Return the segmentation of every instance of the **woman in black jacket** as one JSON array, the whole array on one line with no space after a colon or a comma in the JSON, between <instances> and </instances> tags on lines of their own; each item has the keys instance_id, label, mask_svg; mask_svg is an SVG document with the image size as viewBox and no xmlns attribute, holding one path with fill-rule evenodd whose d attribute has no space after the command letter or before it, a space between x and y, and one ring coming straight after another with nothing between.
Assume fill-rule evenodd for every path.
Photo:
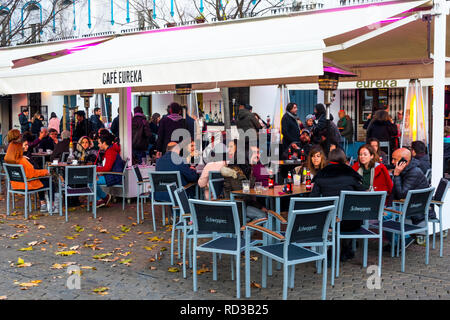
<instances>
[{"instance_id":1,"label":"woman in black jacket","mask_svg":"<svg viewBox=\"0 0 450 320\"><path fill-rule=\"evenodd\" d=\"M312 181L314 185L309 197L317 197L321 196L325 197L330 196L339 196L341 190L352 191L366 191L362 184L362 177L350 167L346 165L346 157L344 152L340 149L335 149L330 152L328 158L329 164L316 174ZM350 232L359 229L362 224L362 221L356 220L349 220L340 222L341 231L346 232ZM351 242L343 239L341 258L342 261L353 258L354 254L351 248Z\"/></svg>"},{"instance_id":2,"label":"woman in black jacket","mask_svg":"<svg viewBox=\"0 0 450 320\"><path fill-rule=\"evenodd\" d=\"M287 150L291 145L294 149L298 149L296 143L300 142L300 130L299 125L297 121L297 104L293 103L289 103L286 107L287 112L283 115L281 123L283 139L283 150Z\"/></svg>"},{"instance_id":3,"label":"woman in black jacket","mask_svg":"<svg viewBox=\"0 0 450 320\"><path fill-rule=\"evenodd\" d=\"M393 140L398 134L397 126L393 123L390 117L388 112L383 110L378 110L375 114L367 129L367 140L371 138L376 138L380 141L389 141L391 144ZM392 145L391 148L392 151Z\"/></svg>"}]
</instances>

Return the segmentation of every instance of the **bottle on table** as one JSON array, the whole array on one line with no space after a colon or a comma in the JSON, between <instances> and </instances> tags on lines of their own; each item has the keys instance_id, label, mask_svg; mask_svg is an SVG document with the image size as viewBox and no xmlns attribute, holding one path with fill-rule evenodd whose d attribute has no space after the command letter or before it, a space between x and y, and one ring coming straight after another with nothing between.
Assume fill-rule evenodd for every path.
<instances>
[{"instance_id":1,"label":"bottle on table","mask_svg":"<svg viewBox=\"0 0 450 320\"><path fill-rule=\"evenodd\" d=\"M307 170L306 181L306 189L307 191L311 191L312 187L311 182L311 175L309 170Z\"/></svg>"},{"instance_id":2,"label":"bottle on table","mask_svg":"<svg viewBox=\"0 0 450 320\"><path fill-rule=\"evenodd\" d=\"M274 175L272 170L269 170L268 186L270 188L274 188Z\"/></svg>"},{"instance_id":3,"label":"bottle on table","mask_svg":"<svg viewBox=\"0 0 450 320\"><path fill-rule=\"evenodd\" d=\"M292 158L292 152L290 147L289 146L288 153L288 160L291 160Z\"/></svg>"},{"instance_id":4,"label":"bottle on table","mask_svg":"<svg viewBox=\"0 0 450 320\"><path fill-rule=\"evenodd\" d=\"M288 173L286 185L286 192L288 193L292 193L293 189L293 183L292 174L290 170Z\"/></svg>"},{"instance_id":5,"label":"bottle on table","mask_svg":"<svg viewBox=\"0 0 450 320\"><path fill-rule=\"evenodd\" d=\"M305 161L305 153L303 148L302 147L301 152L300 161L303 162Z\"/></svg>"}]
</instances>

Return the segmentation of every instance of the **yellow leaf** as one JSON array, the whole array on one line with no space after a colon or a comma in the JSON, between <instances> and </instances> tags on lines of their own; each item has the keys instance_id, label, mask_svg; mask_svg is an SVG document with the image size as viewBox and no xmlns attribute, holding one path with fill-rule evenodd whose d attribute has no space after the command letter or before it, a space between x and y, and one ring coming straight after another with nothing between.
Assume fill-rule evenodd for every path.
<instances>
[{"instance_id":1,"label":"yellow leaf","mask_svg":"<svg viewBox=\"0 0 450 320\"><path fill-rule=\"evenodd\" d=\"M61 269L67 266L64 264L60 264L56 263L52 265L51 269Z\"/></svg>"},{"instance_id":2,"label":"yellow leaf","mask_svg":"<svg viewBox=\"0 0 450 320\"><path fill-rule=\"evenodd\" d=\"M72 236L65 236L66 239L72 240L76 239Z\"/></svg>"},{"instance_id":3,"label":"yellow leaf","mask_svg":"<svg viewBox=\"0 0 450 320\"><path fill-rule=\"evenodd\" d=\"M17 265L20 265L24 263L24 260L23 259L19 257L18 260Z\"/></svg>"},{"instance_id":4,"label":"yellow leaf","mask_svg":"<svg viewBox=\"0 0 450 320\"><path fill-rule=\"evenodd\" d=\"M69 256L75 254L79 254L79 251L76 251L73 250L69 251L63 251L57 252L54 254L61 256Z\"/></svg>"},{"instance_id":5,"label":"yellow leaf","mask_svg":"<svg viewBox=\"0 0 450 320\"><path fill-rule=\"evenodd\" d=\"M121 228L122 233L123 232L129 232L131 229L129 227L123 226Z\"/></svg>"},{"instance_id":6,"label":"yellow leaf","mask_svg":"<svg viewBox=\"0 0 450 320\"><path fill-rule=\"evenodd\" d=\"M173 273L181 271L178 269L180 268L174 267L169 267L168 270L169 272L173 272Z\"/></svg>"},{"instance_id":7,"label":"yellow leaf","mask_svg":"<svg viewBox=\"0 0 450 320\"><path fill-rule=\"evenodd\" d=\"M81 269L85 269L98 270L94 267L88 266L82 266Z\"/></svg>"},{"instance_id":8,"label":"yellow leaf","mask_svg":"<svg viewBox=\"0 0 450 320\"><path fill-rule=\"evenodd\" d=\"M80 226L76 225L75 227L75 231L77 232L81 232L84 231L84 228Z\"/></svg>"},{"instance_id":9,"label":"yellow leaf","mask_svg":"<svg viewBox=\"0 0 450 320\"><path fill-rule=\"evenodd\" d=\"M120 240L121 238L122 237L112 236L112 239L116 240Z\"/></svg>"},{"instance_id":10,"label":"yellow leaf","mask_svg":"<svg viewBox=\"0 0 450 320\"><path fill-rule=\"evenodd\" d=\"M154 233L150 231L149 232L145 232L142 234L150 234Z\"/></svg>"},{"instance_id":11,"label":"yellow leaf","mask_svg":"<svg viewBox=\"0 0 450 320\"><path fill-rule=\"evenodd\" d=\"M159 250L162 251L166 251L168 249L165 247L163 247Z\"/></svg>"},{"instance_id":12,"label":"yellow leaf","mask_svg":"<svg viewBox=\"0 0 450 320\"><path fill-rule=\"evenodd\" d=\"M29 247L18 249L18 251L32 251L33 249L33 247L31 246Z\"/></svg>"},{"instance_id":13,"label":"yellow leaf","mask_svg":"<svg viewBox=\"0 0 450 320\"><path fill-rule=\"evenodd\" d=\"M159 242L165 239L161 238L158 238L157 236L154 237L146 239L152 242Z\"/></svg>"},{"instance_id":14,"label":"yellow leaf","mask_svg":"<svg viewBox=\"0 0 450 320\"><path fill-rule=\"evenodd\" d=\"M102 259L104 258L112 255L112 253L103 253L105 254L94 255L93 258L96 259Z\"/></svg>"},{"instance_id":15,"label":"yellow leaf","mask_svg":"<svg viewBox=\"0 0 450 320\"><path fill-rule=\"evenodd\" d=\"M123 259L119 262L122 264L124 264L129 265L132 261L132 259Z\"/></svg>"},{"instance_id":16,"label":"yellow leaf","mask_svg":"<svg viewBox=\"0 0 450 320\"><path fill-rule=\"evenodd\" d=\"M98 287L100 288L96 288L92 291L96 293L101 293L106 291L109 290L109 287Z\"/></svg>"}]
</instances>

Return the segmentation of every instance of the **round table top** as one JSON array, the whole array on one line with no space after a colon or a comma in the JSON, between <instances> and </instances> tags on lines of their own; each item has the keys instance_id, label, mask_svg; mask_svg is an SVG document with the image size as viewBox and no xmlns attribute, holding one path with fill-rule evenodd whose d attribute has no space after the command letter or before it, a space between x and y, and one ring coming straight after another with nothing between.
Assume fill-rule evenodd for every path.
<instances>
[{"instance_id":1,"label":"round table top","mask_svg":"<svg viewBox=\"0 0 450 320\"><path fill-rule=\"evenodd\" d=\"M248 195L266 197L273 197L271 198L290 196L303 194L311 192L310 190L306 190L306 185L304 184L298 185L300 186L293 185L293 192L291 193L286 193L282 191L284 186L285 185L277 185L273 187L275 188L267 188L267 187L259 193L258 194L254 188L250 189L250 192L243 192L243 190L232 191L230 192L236 195Z\"/></svg>"}]
</instances>

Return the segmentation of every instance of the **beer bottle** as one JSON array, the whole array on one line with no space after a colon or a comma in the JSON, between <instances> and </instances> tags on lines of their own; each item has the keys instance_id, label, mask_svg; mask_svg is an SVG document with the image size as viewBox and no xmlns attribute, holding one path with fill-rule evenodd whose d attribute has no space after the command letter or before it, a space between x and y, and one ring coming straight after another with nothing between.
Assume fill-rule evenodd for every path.
<instances>
[{"instance_id":1,"label":"beer bottle","mask_svg":"<svg viewBox=\"0 0 450 320\"><path fill-rule=\"evenodd\" d=\"M287 193L292 193L293 189L293 184L292 175L291 171L288 172L286 188L287 189Z\"/></svg>"},{"instance_id":2,"label":"beer bottle","mask_svg":"<svg viewBox=\"0 0 450 320\"><path fill-rule=\"evenodd\" d=\"M303 147L301 150L301 154L300 158L301 162L305 161L305 153Z\"/></svg>"},{"instance_id":3,"label":"beer bottle","mask_svg":"<svg viewBox=\"0 0 450 320\"><path fill-rule=\"evenodd\" d=\"M306 181L306 189L307 191L311 191L312 188L311 183L311 177L310 172L311 171L307 170Z\"/></svg>"},{"instance_id":4,"label":"beer bottle","mask_svg":"<svg viewBox=\"0 0 450 320\"><path fill-rule=\"evenodd\" d=\"M269 171L268 186L269 188L273 188L274 186L274 175L272 170Z\"/></svg>"},{"instance_id":5,"label":"beer bottle","mask_svg":"<svg viewBox=\"0 0 450 320\"><path fill-rule=\"evenodd\" d=\"M303 167L302 176L302 183L306 183L307 170L306 167Z\"/></svg>"},{"instance_id":6,"label":"beer bottle","mask_svg":"<svg viewBox=\"0 0 450 320\"><path fill-rule=\"evenodd\" d=\"M289 146L288 153L288 159L291 160L292 158L292 154L291 149Z\"/></svg>"}]
</instances>

